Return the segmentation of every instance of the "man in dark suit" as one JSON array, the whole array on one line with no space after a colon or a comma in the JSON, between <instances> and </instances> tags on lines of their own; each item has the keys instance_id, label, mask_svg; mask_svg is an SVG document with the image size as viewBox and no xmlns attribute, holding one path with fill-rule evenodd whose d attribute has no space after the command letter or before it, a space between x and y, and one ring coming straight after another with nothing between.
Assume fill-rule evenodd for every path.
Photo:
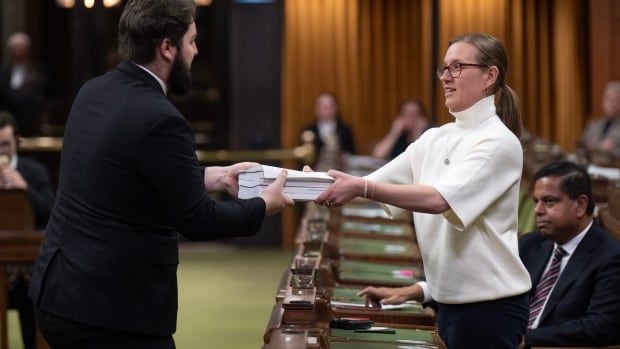
<instances>
[{"instance_id":1,"label":"man in dark suit","mask_svg":"<svg viewBox=\"0 0 620 349\"><path fill-rule=\"evenodd\" d=\"M317 155L320 157L323 149L326 144L333 142L338 145L339 151L344 153L355 154L355 148L353 136L351 128L341 120L339 113L337 101L335 96L329 93L322 93L316 98L315 105L315 110L316 122L306 127L303 131L311 131L314 135L314 144Z\"/></svg>"},{"instance_id":2,"label":"man in dark suit","mask_svg":"<svg viewBox=\"0 0 620 349\"><path fill-rule=\"evenodd\" d=\"M33 160L23 157L17 157L17 147L19 135L19 130L16 122L12 115L6 112L0 111L0 155L6 156L10 161L9 166L0 170L0 189L20 189L25 190L32 207L36 219L35 223L36 229L43 229L46 225L49 218L53 201L53 189L47 169L39 163Z\"/></svg>"},{"instance_id":3,"label":"man in dark suit","mask_svg":"<svg viewBox=\"0 0 620 349\"><path fill-rule=\"evenodd\" d=\"M10 111L16 118L22 135L31 136L37 132L37 127L45 113L51 96L50 85L48 81L48 74L39 65L34 63L31 58L31 43L30 38L26 33L17 32L10 35L7 41L8 64L0 68L0 108Z\"/></svg>"},{"instance_id":4,"label":"man in dark suit","mask_svg":"<svg viewBox=\"0 0 620 349\"><path fill-rule=\"evenodd\" d=\"M520 256L530 275L532 281L530 319L522 347L537 346L586 346L620 344L620 283L620 244L593 223L592 216L594 208L590 178L582 168L570 162L560 162L546 165L535 176L534 199L536 203L536 218L539 231L524 235L519 242ZM431 302L427 288L424 281L410 286L395 288L385 288L367 287L359 293L365 296L367 303L376 306L383 304L399 304L409 300ZM562 257L554 263L555 254Z\"/></svg>"},{"instance_id":5,"label":"man in dark suit","mask_svg":"<svg viewBox=\"0 0 620 349\"><path fill-rule=\"evenodd\" d=\"M53 348L174 348L172 336L176 329L177 297L178 232L191 239L208 240L255 234L266 216L278 212L293 201L281 192L287 173L282 172L274 184L266 188L260 198L214 202L208 196L208 191L226 191L236 196L238 171L252 164L239 164L228 167L200 168L196 159L193 133L187 121L166 97L166 93L187 94L191 87L190 65L197 52L196 45L195 4L193 0L133 0L126 3L119 24L119 50L125 60L115 69L86 83L76 97L66 126L56 200L35 268L30 292L41 331Z\"/></svg>"},{"instance_id":6,"label":"man in dark suit","mask_svg":"<svg viewBox=\"0 0 620 349\"><path fill-rule=\"evenodd\" d=\"M8 158L8 166L0 166L0 190L17 189L25 191L35 217L35 225L37 229L43 229L47 223L53 203L53 189L47 170L42 165L35 161L24 157L17 157L17 147L19 135L17 124L11 114L0 111L0 157ZM24 347L28 349L35 347L35 333L33 305L27 294L32 265L20 265L11 265L7 267L9 283L9 306L18 310Z\"/></svg>"},{"instance_id":7,"label":"man in dark suit","mask_svg":"<svg viewBox=\"0 0 620 349\"><path fill-rule=\"evenodd\" d=\"M534 193L536 221L539 232L527 234L520 241L520 255L531 276L533 286L530 296L530 322L524 338L523 346L595 346L620 344L620 248L620 244L595 224L592 219L594 208L590 178L583 169L571 162L557 162L544 167L534 176L535 184Z\"/></svg>"}]
</instances>

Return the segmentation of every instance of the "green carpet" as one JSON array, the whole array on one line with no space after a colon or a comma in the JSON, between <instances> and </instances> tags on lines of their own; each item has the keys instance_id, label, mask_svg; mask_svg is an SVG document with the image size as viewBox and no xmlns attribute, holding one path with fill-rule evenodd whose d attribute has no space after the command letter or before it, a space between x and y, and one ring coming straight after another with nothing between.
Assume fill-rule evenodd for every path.
<instances>
[{"instance_id":1,"label":"green carpet","mask_svg":"<svg viewBox=\"0 0 620 349\"><path fill-rule=\"evenodd\" d=\"M222 245L193 243L182 246L178 275L179 287L179 307L177 329L175 339L178 349L219 348L239 349L259 348L263 345L262 337L274 304L276 288L282 273L290 258L291 252L278 249L261 249L239 248ZM21 338L16 312L9 311L9 349L22 349Z\"/></svg>"}]
</instances>

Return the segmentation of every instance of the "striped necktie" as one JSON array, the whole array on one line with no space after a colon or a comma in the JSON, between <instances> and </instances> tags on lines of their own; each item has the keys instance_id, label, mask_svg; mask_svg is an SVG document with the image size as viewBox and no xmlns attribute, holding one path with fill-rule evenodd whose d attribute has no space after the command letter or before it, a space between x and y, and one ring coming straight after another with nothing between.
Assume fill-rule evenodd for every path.
<instances>
[{"instance_id":1,"label":"striped necktie","mask_svg":"<svg viewBox=\"0 0 620 349\"><path fill-rule=\"evenodd\" d=\"M543 310L543 306L558 278L561 270L561 263L562 259L567 253L563 248L557 247L554 252L553 259L548 271L540 280L536 288L534 296L531 301L530 308L530 312L528 324L528 328L531 328L539 314Z\"/></svg>"}]
</instances>

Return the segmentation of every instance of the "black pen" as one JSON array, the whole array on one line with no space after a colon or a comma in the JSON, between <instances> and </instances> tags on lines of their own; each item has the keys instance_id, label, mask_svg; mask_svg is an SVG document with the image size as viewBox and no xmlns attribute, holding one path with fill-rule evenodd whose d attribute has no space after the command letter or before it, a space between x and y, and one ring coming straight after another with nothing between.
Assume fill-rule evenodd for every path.
<instances>
[{"instance_id":1,"label":"black pen","mask_svg":"<svg viewBox=\"0 0 620 349\"><path fill-rule=\"evenodd\" d=\"M359 330L354 330L354 332L359 333L369 333L388 334L396 334L396 331L392 329L381 329L377 330L369 329L357 329Z\"/></svg>"}]
</instances>

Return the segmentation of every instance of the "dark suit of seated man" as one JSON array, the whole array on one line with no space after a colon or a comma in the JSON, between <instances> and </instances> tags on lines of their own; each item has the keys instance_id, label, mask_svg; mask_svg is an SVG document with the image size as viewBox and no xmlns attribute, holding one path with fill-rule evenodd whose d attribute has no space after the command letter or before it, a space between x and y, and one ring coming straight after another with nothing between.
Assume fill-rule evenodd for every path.
<instances>
[{"instance_id":1,"label":"dark suit of seated man","mask_svg":"<svg viewBox=\"0 0 620 349\"><path fill-rule=\"evenodd\" d=\"M0 190L11 189L18 189L25 190L35 216L35 224L37 229L43 229L48 221L53 203L53 194L52 185L47 170L40 164L35 161L22 157L17 157L17 142L19 131L15 120L10 113L0 112L0 156L6 156L9 160L9 165L0 169ZM7 268L9 280L9 306L18 310L24 345L26 349L34 348L35 344L34 318L33 305L27 294L31 270L30 265L12 265Z\"/></svg>"},{"instance_id":2,"label":"dark suit of seated man","mask_svg":"<svg viewBox=\"0 0 620 349\"><path fill-rule=\"evenodd\" d=\"M535 210L538 232L528 234L522 237L519 245L521 258L530 273L533 287L530 293L530 319L524 339L524 346L600 346L620 343L620 250L620 244L595 224L592 218L594 207L591 182L586 172L575 164L568 162L556 162L543 167L535 176L534 198L536 205Z\"/></svg>"},{"instance_id":3,"label":"dark suit of seated man","mask_svg":"<svg viewBox=\"0 0 620 349\"><path fill-rule=\"evenodd\" d=\"M535 176L534 199L536 203L536 218L539 231L524 235L519 242L520 256L532 279L530 321L521 347L538 346L583 346L620 344L620 334L617 330L620 326L620 244L592 222L594 206L590 179L585 171L573 163L561 162L546 165ZM398 288L381 288L369 287L359 292L367 298L367 303L377 306L379 302L383 304L399 304L408 300L431 301L430 295L424 281L410 286ZM564 256L554 264L554 251L558 246L563 248Z\"/></svg>"}]
</instances>

